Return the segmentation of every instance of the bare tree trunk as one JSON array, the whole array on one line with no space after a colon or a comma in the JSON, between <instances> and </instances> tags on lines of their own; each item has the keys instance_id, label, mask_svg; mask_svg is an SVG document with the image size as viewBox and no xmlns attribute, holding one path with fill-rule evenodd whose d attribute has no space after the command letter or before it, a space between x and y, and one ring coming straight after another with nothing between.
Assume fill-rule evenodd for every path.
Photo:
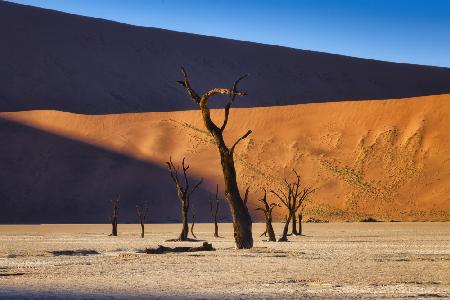
<instances>
[{"instance_id":1,"label":"bare tree trunk","mask_svg":"<svg viewBox=\"0 0 450 300\"><path fill-rule=\"evenodd\" d=\"M192 212L192 217L191 232L192 236L196 239L197 238L195 234L194 233L195 217L195 209L193 209Z\"/></svg>"},{"instance_id":2,"label":"bare tree trunk","mask_svg":"<svg viewBox=\"0 0 450 300\"><path fill-rule=\"evenodd\" d=\"M112 236L117 236L118 234L118 223L116 219L112 221Z\"/></svg>"},{"instance_id":3,"label":"bare tree trunk","mask_svg":"<svg viewBox=\"0 0 450 300\"><path fill-rule=\"evenodd\" d=\"M295 213L294 212L292 219L292 235L299 235L297 228L297 217Z\"/></svg>"},{"instance_id":4,"label":"bare tree trunk","mask_svg":"<svg viewBox=\"0 0 450 300\"><path fill-rule=\"evenodd\" d=\"M120 194L117 199L112 201L113 206L112 211L111 221L112 225L112 231L111 235L113 236L117 236L118 234L118 218L119 208Z\"/></svg>"},{"instance_id":5,"label":"bare tree trunk","mask_svg":"<svg viewBox=\"0 0 450 300\"><path fill-rule=\"evenodd\" d=\"M145 234L145 229L144 224L145 223L141 222L141 238L144 238Z\"/></svg>"},{"instance_id":6,"label":"bare tree trunk","mask_svg":"<svg viewBox=\"0 0 450 300\"><path fill-rule=\"evenodd\" d=\"M235 243L238 249L248 249L253 247L252 226L252 221L247 207L240 195L236 179L236 175L233 158L228 153L224 153L224 149L220 149L222 167L224 176L225 186L225 197L230 207L233 223Z\"/></svg>"},{"instance_id":7,"label":"bare tree trunk","mask_svg":"<svg viewBox=\"0 0 450 300\"><path fill-rule=\"evenodd\" d=\"M215 229L214 233L214 237L218 238L219 236L218 229L219 231L218 224L217 216L214 221L214 231Z\"/></svg>"},{"instance_id":8,"label":"bare tree trunk","mask_svg":"<svg viewBox=\"0 0 450 300\"><path fill-rule=\"evenodd\" d=\"M186 241L188 238L189 229L188 222L188 209L189 207L185 205L183 205L182 208L182 230L180 234L179 239L181 241Z\"/></svg>"},{"instance_id":9,"label":"bare tree trunk","mask_svg":"<svg viewBox=\"0 0 450 300\"><path fill-rule=\"evenodd\" d=\"M278 242L284 242L288 241L288 237L287 239L288 234L289 224L291 220L292 216L292 215L290 212L286 220L282 234L282 235L278 240Z\"/></svg>"},{"instance_id":10,"label":"bare tree trunk","mask_svg":"<svg viewBox=\"0 0 450 300\"><path fill-rule=\"evenodd\" d=\"M272 224L272 220L271 218L267 220L266 219L266 223L267 233L269 237L269 241L271 241L275 242L276 240L276 238L274 230Z\"/></svg>"},{"instance_id":11,"label":"bare tree trunk","mask_svg":"<svg viewBox=\"0 0 450 300\"><path fill-rule=\"evenodd\" d=\"M302 212L300 212L298 213L299 225L299 235L302 235L302 216L303 218Z\"/></svg>"},{"instance_id":12,"label":"bare tree trunk","mask_svg":"<svg viewBox=\"0 0 450 300\"><path fill-rule=\"evenodd\" d=\"M212 218L213 218L214 226L214 237L218 238L219 237L218 226L218 216L220 200L219 195L219 186L217 183L216 188L215 203L215 207L214 207L211 194L209 197L210 210Z\"/></svg>"}]
</instances>

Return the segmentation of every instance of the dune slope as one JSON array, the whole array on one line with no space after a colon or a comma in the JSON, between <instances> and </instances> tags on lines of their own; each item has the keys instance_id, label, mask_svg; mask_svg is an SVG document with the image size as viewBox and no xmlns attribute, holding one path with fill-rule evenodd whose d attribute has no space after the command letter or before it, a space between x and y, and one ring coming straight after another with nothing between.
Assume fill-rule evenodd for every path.
<instances>
[{"instance_id":1,"label":"dune slope","mask_svg":"<svg viewBox=\"0 0 450 300\"><path fill-rule=\"evenodd\" d=\"M253 212L261 193L261 188L279 188L283 176L290 176L292 168L299 170L304 183L318 188L305 209L308 216L330 220L358 220L369 216L385 220L450 220L450 106L450 94L397 100L342 102L298 105L281 107L241 108L232 110L225 138L231 143L248 129L252 129L254 133L237 147L236 164L241 187L251 186L251 207ZM170 154L177 163L184 155L191 166L192 176L205 178L206 182L195 201L201 219L208 220L207 190L213 191L216 183L221 181L218 153L202 124L199 111L121 114L96 116L75 114L57 111L26 111L22 112L0 113L2 136L0 147L2 161L0 194L6 206L0 213L2 220L21 222L52 222L54 216L71 216L82 222L104 222L99 216L105 210L108 197L121 193L129 211L136 202L151 199L153 203L153 217L160 221L178 218L178 207L170 178L163 166ZM48 208L31 218L26 212L42 205ZM223 111L217 110L212 113L216 120L223 119ZM89 209L99 203L103 203L97 210ZM132 211L127 218L135 222ZM280 209L276 213L280 218L284 212ZM36 138L49 134L51 138Z\"/></svg>"},{"instance_id":2,"label":"dune slope","mask_svg":"<svg viewBox=\"0 0 450 300\"><path fill-rule=\"evenodd\" d=\"M184 65L190 73L193 85L201 91L217 86L228 87L242 74L251 74L241 85L249 94L249 98L236 104L245 107L268 106L329 101L399 98L450 93L450 69L406 64L399 64L296 49L182 33L159 29L138 27L104 20L73 15L0 1L0 35L2 39L0 50L0 111L16 111L38 109L59 110L78 113L93 114L184 110L195 108L192 102L186 100L185 92L174 82L180 79L179 65Z\"/></svg>"}]
</instances>

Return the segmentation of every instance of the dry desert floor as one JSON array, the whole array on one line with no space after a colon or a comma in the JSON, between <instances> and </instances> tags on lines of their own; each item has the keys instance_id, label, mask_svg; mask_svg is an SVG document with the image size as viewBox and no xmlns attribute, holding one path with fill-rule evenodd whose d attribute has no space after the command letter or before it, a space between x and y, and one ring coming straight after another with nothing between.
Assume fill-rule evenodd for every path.
<instances>
[{"instance_id":1,"label":"dry desert floor","mask_svg":"<svg viewBox=\"0 0 450 300\"><path fill-rule=\"evenodd\" d=\"M144 298L263 299L297 298L318 299L385 298L450 298L450 223L437 223L336 223L304 225L304 236L290 237L290 243L269 243L258 237L264 228L263 224L254 224L255 247L250 250L235 250L232 237L232 225L222 223L219 228L224 238L212 238L212 224L197 224L195 230L197 237L212 242L217 251L211 252L160 254L136 254L139 249L162 244L167 246L184 244L189 245L201 243L177 243L164 241L177 235L180 224L150 224L146 226L146 235L144 239L139 238L139 225L119 225L119 237L109 237L109 225L0 225L0 299L140 299ZM49 251L60 250L76 250L94 249L100 254L81 256L55 256ZM275 230L280 233L282 224L276 223Z\"/></svg>"}]
</instances>

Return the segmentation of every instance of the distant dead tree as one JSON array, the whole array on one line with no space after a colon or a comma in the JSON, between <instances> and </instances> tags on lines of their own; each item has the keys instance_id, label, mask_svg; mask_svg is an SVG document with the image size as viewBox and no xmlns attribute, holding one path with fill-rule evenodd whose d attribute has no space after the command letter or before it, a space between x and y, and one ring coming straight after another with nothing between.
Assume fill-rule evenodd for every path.
<instances>
[{"instance_id":1,"label":"distant dead tree","mask_svg":"<svg viewBox=\"0 0 450 300\"><path fill-rule=\"evenodd\" d=\"M211 215L214 223L214 237L219 237L218 228L218 215L219 209L220 199L218 195L219 190L219 186L217 183L216 188L215 201L215 205L213 205L212 195L210 193L208 200L209 200L210 208Z\"/></svg>"},{"instance_id":2,"label":"distant dead tree","mask_svg":"<svg viewBox=\"0 0 450 300\"><path fill-rule=\"evenodd\" d=\"M264 190L264 194L263 198L259 200L263 205L263 207L260 207L255 210L260 210L264 213L266 225L266 227L265 232L260 236L267 234L269 238L269 242L270 241L276 242L276 238L272 224L272 212L274 208L278 206L279 207L280 205L276 203L268 203L267 198L267 193L265 189L262 190Z\"/></svg>"},{"instance_id":3,"label":"distant dead tree","mask_svg":"<svg viewBox=\"0 0 450 300\"><path fill-rule=\"evenodd\" d=\"M299 212L302 205L302 203L299 203L297 206L297 200L299 199L294 199L293 202L293 207L298 207L296 212L292 215L291 223L292 223L291 231L291 235L301 235L297 229L297 211ZM299 222L301 222L300 219Z\"/></svg>"},{"instance_id":4,"label":"distant dead tree","mask_svg":"<svg viewBox=\"0 0 450 300\"><path fill-rule=\"evenodd\" d=\"M308 197L307 197L300 201L302 202L297 206L299 207L297 211L298 223L296 222L297 226L298 224L298 229L295 228L297 227L293 222L292 227L292 234L295 235L303 235L302 227L303 215L304 210L307 203ZM314 188L311 192L311 193L315 191L315 189Z\"/></svg>"},{"instance_id":5,"label":"distant dead tree","mask_svg":"<svg viewBox=\"0 0 450 300\"><path fill-rule=\"evenodd\" d=\"M298 235L302 235L302 222L303 214L303 210L299 210L298 215Z\"/></svg>"},{"instance_id":6,"label":"distant dead tree","mask_svg":"<svg viewBox=\"0 0 450 300\"><path fill-rule=\"evenodd\" d=\"M228 122L230 109L237 95L242 96L248 95L244 92L238 91L237 87L240 81L248 75L242 76L236 81L231 89L223 88L213 88L200 96L191 86L188 77L187 73L182 66L181 71L184 77L182 81L178 81L187 91L192 100L199 105L202 113L203 122L207 130L212 136L219 151L224 179L225 196L230 209L233 220L234 234L236 248L240 249L253 247L252 227L252 221L246 203L247 199L241 197L237 182L233 156L236 147L239 143L250 135L253 132L249 129L245 134L236 140L230 149L224 141L223 134ZM224 109L224 119L220 127L213 122L210 115L210 110L208 106L208 99L217 94L228 95L230 98Z\"/></svg>"},{"instance_id":7,"label":"distant dead tree","mask_svg":"<svg viewBox=\"0 0 450 300\"><path fill-rule=\"evenodd\" d=\"M177 195L179 199L181 205L182 219L182 230L179 237L176 241L184 241L188 240L189 227L188 226L188 214L190 203L190 198L193 192L200 186L203 181L203 177L193 188L190 188L189 182L187 174L187 170L189 169L189 165L185 166L185 158L183 158L182 163L182 168L184 179L184 184L180 181L178 173L179 168L175 167L170 157L169 161L166 163L170 172L171 177L176 186Z\"/></svg>"},{"instance_id":8,"label":"distant dead tree","mask_svg":"<svg viewBox=\"0 0 450 300\"><path fill-rule=\"evenodd\" d=\"M194 233L195 217L195 209L196 208L192 207L192 216L191 231L192 236L196 239L197 238L195 234Z\"/></svg>"},{"instance_id":9,"label":"distant dead tree","mask_svg":"<svg viewBox=\"0 0 450 300\"><path fill-rule=\"evenodd\" d=\"M142 208L138 205L136 205L136 209L138 217L140 221L141 229L141 238L144 238L145 232L145 223L148 213L149 208L148 203L148 201L147 200Z\"/></svg>"},{"instance_id":10,"label":"distant dead tree","mask_svg":"<svg viewBox=\"0 0 450 300\"><path fill-rule=\"evenodd\" d=\"M300 177L294 169L293 171L296 177L295 182L289 183L286 178L284 180L286 191L279 189L278 192L271 190L271 194L272 193L277 196L286 208L287 208L288 212L282 235L278 241L281 242L287 241L288 232L289 224L292 219L295 215L298 210L302 205L304 201L315 189L308 187L301 188Z\"/></svg>"},{"instance_id":11,"label":"distant dead tree","mask_svg":"<svg viewBox=\"0 0 450 300\"><path fill-rule=\"evenodd\" d=\"M112 213L111 217L112 229L112 236L117 236L118 234L118 220L119 208L120 194L117 199L111 201L112 203Z\"/></svg>"}]
</instances>

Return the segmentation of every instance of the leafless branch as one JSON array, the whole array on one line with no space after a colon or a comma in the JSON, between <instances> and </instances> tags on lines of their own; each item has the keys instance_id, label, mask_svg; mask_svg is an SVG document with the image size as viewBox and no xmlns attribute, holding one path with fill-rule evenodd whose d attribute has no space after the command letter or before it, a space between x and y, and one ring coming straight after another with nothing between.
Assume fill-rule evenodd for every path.
<instances>
[{"instance_id":1,"label":"leafless branch","mask_svg":"<svg viewBox=\"0 0 450 300\"><path fill-rule=\"evenodd\" d=\"M193 192L202 184L203 180L203 178L201 178L199 182L194 186L190 192L189 191L188 197L190 197Z\"/></svg>"},{"instance_id":2,"label":"leafless branch","mask_svg":"<svg viewBox=\"0 0 450 300\"><path fill-rule=\"evenodd\" d=\"M224 120L220 130L221 131L223 132L227 124L229 117L229 113L231 106L233 103L235 99L238 94L237 87L240 81L248 76L248 74L242 76L237 80L236 80L233 86L232 93L230 96L230 100L225 107L224 112Z\"/></svg>"},{"instance_id":3,"label":"leafless branch","mask_svg":"<svg viewBox=\"0 0 450 300\"><path fill-rule=\"evenodd\" d=\"M189 82L187 73L183 66L181 66L181 71L183 75L184 79L183 81L176 81L180 84L186 89L190 97L198 104L200 103L200 96L194 91Z\"/></svg>"},{"instance_id":4,"label":"leafless branch","mask_svg":"<svg viewBox=\"0 0 450 300\"><path fill-rule=\"evenodd\" d=\"M230 150L231 155L233 155L234 151L235 148L238 143L248 137L252 132L252 130L248 130L247 132L234 143Z\"/></svg>"},{"instance_id":5,"label":"leafless branch","mask_svg":"<svg viewBox=\"0 0 450 300\"><path fill-rule=\"evenodd\" d=\"M244 205L247 205L248 197L250 187L249 185L246 189L245 194L243 201Z\"/></svg>"}]
</instances>

